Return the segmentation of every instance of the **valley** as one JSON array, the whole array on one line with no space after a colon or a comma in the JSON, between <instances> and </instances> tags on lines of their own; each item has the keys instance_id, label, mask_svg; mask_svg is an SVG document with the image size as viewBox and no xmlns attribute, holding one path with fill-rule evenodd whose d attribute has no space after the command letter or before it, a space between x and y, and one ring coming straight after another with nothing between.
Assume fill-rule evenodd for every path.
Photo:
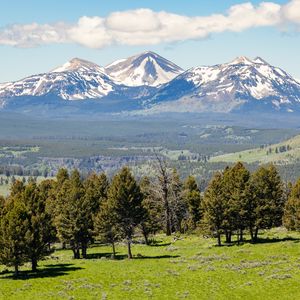
<instances>
[{"instance_id":1,"label":"valley","mask_svg":"<svg viewBox=\"0 0 300 300\"><path fill-rule=\"evenodd\" d=\"M64 167L70 170L77 168L86 174L93 172L106 172L110 177L124 165L129 165L136 176L141 177L146 174L153 174L153 163L158 155L166 158L170 167L177 167L183 179L192 173L204 189L214 172L223 168L228 164L241 160L245 161L251 169L255 169L259 164L270 161L274 158L284 156L286 157L284 165L279 160L275 161L284 179L293 181L297 178L300 168L297 159L297 145L299 130L294 122L294 128L266 128L257 122L257 127L252 123L244 118L244 126L239 126L233 117L215 116L205 117L200 115L176 116L169 115L169 118L118 118L105 115L101 118L92 118L88 120L84 117L73 119L58 118L54 119L34 118L25 115L11 114L1 114L0 123L0 172L5 180L1 183L0 193L6 194L13 176L32 176L53 177L59 168ZM290 145L291 149L285 152L275 153L284 145ZM257 149L258 153L254 155L252 149ZM273 149L269 155L265 154L269 149ZM290 143L283 142L292 138ZM295 152L294 156L288 155ZM267 119L263 119L264 125Z\"/></svg>"}]
</instances>

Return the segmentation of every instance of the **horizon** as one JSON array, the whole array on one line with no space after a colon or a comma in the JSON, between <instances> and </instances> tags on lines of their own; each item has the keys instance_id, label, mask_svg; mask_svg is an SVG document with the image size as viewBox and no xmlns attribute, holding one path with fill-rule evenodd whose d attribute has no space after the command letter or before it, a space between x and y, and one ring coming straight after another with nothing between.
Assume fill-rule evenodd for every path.
<instances>
[{"instance_id":1,"label":"horizon","mask_svg":"<svg viewBox=\"0 0 300 300\"><path fill-rule=\"evenodd\" d=\"M260 1L240 1L232 0L221 3L215 0L198 2L190 1L187 5L178 0L159 3L144 1L142 5L136 0L126 3L116 0L104 4L94 0L89 1L89 5L67 1L60 3L56 1L41 4L36 0L30 0L25 3L18 3L19 10L14 9L16 0L3 4L0 14L0 52L3 71L0 76L0 82L16 81L31 75L43 73L63 64L75 56L95 63L101 66L109 64L120 58L126 58L146 51L152 51L173 62L184 69L205 65L215 65L230 61L236 57L243 56L253 58L259 56L271 64L284 70L297 79L300 78L300 64L297 60L300 43L299 35L300 23L300 0L262 2ZM181 30L174 30L175 26Z\"/></svg>"}]
</instances>

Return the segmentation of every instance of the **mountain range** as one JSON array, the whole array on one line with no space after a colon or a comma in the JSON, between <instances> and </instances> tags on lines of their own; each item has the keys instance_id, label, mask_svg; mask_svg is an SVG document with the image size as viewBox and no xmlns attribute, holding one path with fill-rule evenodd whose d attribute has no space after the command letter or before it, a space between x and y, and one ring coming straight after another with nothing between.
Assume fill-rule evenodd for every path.
<instances>
[{"instance_id":1,"label":"mountain range","mask_svg":"<svg viewBox=\"0 0 300 300\"><path fill-rule=\"evenodd\" d=\"M130 112L148 114L166 112L219 112L223 113L236 112L265 112L300 113L300 82L283 70L271 65L261 58L251 59L241 56L228 63L211 66L202 66L184 70L172 62L153 52L148 51L125 59L118 60L104 67L88 61L76 58L46 73L30 76L18 81L0 84L0 109L5 110L10 110L30 112L43 111L74 109L78 111L117 112Z\"/></svg>"}]
</instances>

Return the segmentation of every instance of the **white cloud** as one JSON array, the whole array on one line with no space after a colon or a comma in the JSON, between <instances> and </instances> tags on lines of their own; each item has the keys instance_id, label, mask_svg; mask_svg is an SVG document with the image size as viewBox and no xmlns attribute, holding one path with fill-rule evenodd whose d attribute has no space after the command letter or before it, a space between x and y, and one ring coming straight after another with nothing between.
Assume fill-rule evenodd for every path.
<instances>
[{"instance_id":1,"label":"white cloud","mask_svg":"<svg viewBox=\"0 0 300 300\"><path fill-rule=\"evenodd\" d=\"M102 48L112 44L139 45L149 45L181 41L194 39L202 39L214 33L221 33L226 31L241 32L251 28L273 26L279 26L286 23L300 24L300 0L292 0L285 5L281 5L271 2L263 2L256 6L249 2L232 6L228 10L225 14L215 14L208 16L203 16L191 17L165 12L166 11L155 12L149 9L139 9L112 13L105 18L84 16L80 18L76 24L67 24L62 22L54 24L39 24L35 23L23 25L13 25L0 29L0 45L6 45L20 47L34 47L45 44L62 43L74 43L91 48Z\"/></svg>"},{"instance_id":2,"label":"white cloud","mask_svg":"<svg viewBox=\"0 0 300 300\"><path fill-rule=\"evenodd\" d=\"M283 18L287 21L290 22L297 24L300 24L300 0L294 0L292 1L291 1L286 5L283 6L282 9Z\"/></svg>"},{"instance_id":3,"label":"white cloud","mask_svg":"<svg viewBox=\"0 0 300 300\"><path fill-rule=\"evenodd\" d=\"M0 45L6 45L20 47L33 47L45 44L56 43L63 43L67 41L67 36L66 31L69 26L63 23L57 23L52 25L46 24L41 25L36 23L30 23L32 24L20 25L16 24L5 28L0 31Z\"/></svg>"},{"instance_id":4,"label":"white cloud","mask_svg":"<svg viewBox=\"0 0 300 300\"><path fill-rule=\"evenodd\" d=\"M106 27L114 31L123 32L128 32L128 33L137 31L148 32L159 30L161 26L161 23L156 13L149 9L136 9L138 10L133 10L122 12L115 12L109 15L106 20Z\"/></svg>"},{"instance_id":5,"label":"white cloud","mask_svg":"<svg viewBox=\"0 0 300 300\"><path fill-rule=\"evenodd\" d=\"M78 23L67 31L67 36L70 42L71 41L87 47L92 48L102 48L111 44L112 42L112 37L108 33L104 25L104 19L99 17L88 17L84 16L79 19Z\"/></svg>"}]
</instances>

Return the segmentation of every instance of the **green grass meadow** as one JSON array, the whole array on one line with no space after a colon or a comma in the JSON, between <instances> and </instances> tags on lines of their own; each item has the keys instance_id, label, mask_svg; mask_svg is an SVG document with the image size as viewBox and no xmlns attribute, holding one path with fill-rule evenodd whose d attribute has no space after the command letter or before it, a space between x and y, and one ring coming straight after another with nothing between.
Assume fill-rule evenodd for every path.
<instances>
[{"instance_id":1,"label":"green grass meadow","mask_svg":"<svg viewBox=\"0 0 300 300\"><path fill-rule=\"evenodd\" d=\"M251 149L238 152L234 152L226 154L213 157L210 160L210 162L222 162L233 163L238 161L242 161L248 163L252 163L256 162L261 163L272 163L283 164L292 163L296 161L299 161L300 157L300 135L298 135L285 141L280 143L268 146L262 149L260 148ZM283 146L285 146L288 145L292 148L290 150L280 153L276 153L276 148ZM267 150L271 149L271 153L267 154Z\"/></svg>"},{"instance_id":2,"label":"green grass meadow","mask_svg":"<svg viewBox=\"0 0 300 300\"><path fill-rule=\"evenodd\" d=\"M51 257L39 264L39 272L35 274L30 272L29 265L23 265L21 279L12 279L12 273L5 266L0 266L0 299L7 299L142 299L280 299L300 299L300 291L299 287L300 277L300 235L296 233L291 233L279 228L268 232L261 236L261 240L259 244L246 243L239 245L216 247L214 239L206 239L196 235L181 236L179 240L158 235L155 239L160 242L154 246L148 246L140 244L133 245L134 259L130 260L126 259L126 247L121 244L117 246L118 259L110 260L110 247L106 246L93 247L88 250L89 258L84 260L73 260L71 251L65 250L56 251Z\"/></svg>"}]
</instances>

